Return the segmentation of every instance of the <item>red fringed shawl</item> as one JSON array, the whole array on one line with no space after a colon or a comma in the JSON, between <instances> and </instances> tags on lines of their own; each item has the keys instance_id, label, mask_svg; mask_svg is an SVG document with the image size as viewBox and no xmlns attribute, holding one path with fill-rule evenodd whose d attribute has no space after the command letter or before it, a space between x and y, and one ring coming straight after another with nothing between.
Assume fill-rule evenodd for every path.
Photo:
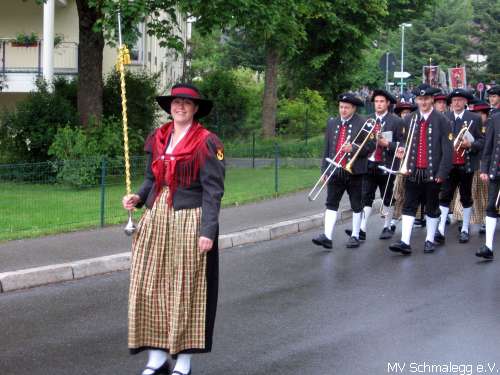
<instances>
[{"instance_id":1,"label":"red fringed shawl","mask_svg":"<svg viewBox=\"0 0 500 375\"><path fill-rule=\"evenodd\" d=\"M168 122L151 135L146 144L146 149L152 152L152 171L155 177L157 197L164 185L169 187L168 205L172 207L173 197L179 185L185 187L190 185L198 178L200 169L204 164L208 156L210 151L207 145L207 138L213 138L216 145L220 143L215 136L195 121L191 126L187 133L175 147L171 154L165 153L167 147L174 128L173 122Z\"/></svg>"}]
</instances>

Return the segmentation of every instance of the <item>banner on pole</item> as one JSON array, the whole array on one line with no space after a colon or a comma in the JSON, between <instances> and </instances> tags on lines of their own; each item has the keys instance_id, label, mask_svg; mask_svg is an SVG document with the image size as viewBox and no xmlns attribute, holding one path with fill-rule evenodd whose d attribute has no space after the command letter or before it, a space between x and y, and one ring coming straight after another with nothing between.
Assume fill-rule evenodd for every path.
<instances>
[{"instance_id":1,"label":"banner on pole","mask_svg":"<svg viewBox=\"0 0 500 375\"><path fill-rule=\"evenodd\" d=\"M439 85L440 74L440 70L439 66L425 65L423 67L423 76L422 78L423 82L433 87L438 87Z\"/></svg>"},{"instance_id":2,"label":"banner on pole","mask_svg":"<svg viewBox=\"0 0 500 375\"><path fill-rule=\"evenodd\" d=\"M449 83L450 89L455 89L460 88L464 89L467 87L466 76L466 70L464 65L463 67L459 67L453 68L448 69Z\"/></svg>"}]
</instances>

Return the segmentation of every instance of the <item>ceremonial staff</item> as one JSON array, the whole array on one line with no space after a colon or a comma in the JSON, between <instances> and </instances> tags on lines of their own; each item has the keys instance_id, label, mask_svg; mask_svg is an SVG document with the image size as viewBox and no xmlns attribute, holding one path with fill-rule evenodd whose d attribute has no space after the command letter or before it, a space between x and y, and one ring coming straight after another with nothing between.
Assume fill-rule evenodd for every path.
<instances>
[{"instance_id":1,"label":"ceremonial staff","mask_svg":"<svg viewBox=\"0 0 500 375\"><path fill-rule=\"evenodd\" d=\"M130 57L128 49L122 42L121 23L121 14L118 10L118 25L119 49L117 65L117 69L120 74L122 109L123 136L124 144L125 175L126 191L127 196L131 194L130 162L129 157L128 128L127 111L126 89L125 80L125 71L124 64L130 64ZM128 211L128 222L124 229L125 234L130 236L135 232L136 228L132 218L132 209Z\"/></svg>"}]
</instances>

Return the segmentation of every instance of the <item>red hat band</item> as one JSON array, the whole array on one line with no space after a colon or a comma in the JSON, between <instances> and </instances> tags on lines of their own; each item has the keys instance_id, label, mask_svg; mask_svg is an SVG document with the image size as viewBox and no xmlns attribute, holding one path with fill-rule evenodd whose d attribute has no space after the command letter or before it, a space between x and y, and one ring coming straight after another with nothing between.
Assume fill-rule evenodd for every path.
<instances>
[{"instance_id":1,"label":"red hat band","mask_svg":"<svg viewBox=\"0 0 500 375\"><path fill-rule=\"evenodd\" d=\"M186 95L188 95L196 99L200 99L200 95L194 90L190 88L184 87L179 87L171 90L171 96Z\"/></svg>"}]
</instances>

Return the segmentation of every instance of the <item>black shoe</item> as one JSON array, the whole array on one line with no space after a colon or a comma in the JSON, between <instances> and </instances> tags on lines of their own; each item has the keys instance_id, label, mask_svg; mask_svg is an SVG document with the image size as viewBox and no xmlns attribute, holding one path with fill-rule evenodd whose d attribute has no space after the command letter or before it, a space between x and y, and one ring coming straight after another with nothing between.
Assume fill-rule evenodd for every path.
<instances>
[{"instance_id":1,"label":"black shoe","mask_svg":"<svg viewBox=\"0 0 500 375\"><path fill-rule=\"evenodd\" d=\"M396 225L394 224L392 224L390 228L390 230L394 233L396 229Z\"/></svg>"},{"instance_id":2,"label":"black shoe","mask_svg":"<svg viewBox=\"0 0 500 375\"><path fill-rule=\"evenodd\" d=\"M447 215L446 219L445 224L448 225L451 223L450 217Z\"/></svg>"},{"instance_id":3,"label":"black shoe","mask_svg":"<svg viewBox=\"0 0 500 375\"><path fill-rule=\"evenodd\" d=\"M459 243L467 243L469 240L469 233L464 231L462 231L459 236Z\"/></svg>"},{"instance_id":4,"label":"black shoe","mask_svg":"<svg viewBox=\"0 0 500 375\"><path fill-rule=\"evenodd\" d=\"M146 369L149 370L153 371L154 372L150 375L169 375L170 373L170 365L168 361L168 359L160 368L156 369L155 369L151 367L147 367L140 373L142 374Z\"/></svg>"},{"instance_id":5,"label":"black shoe","mask_svg":"<svg viewBox=\"0 0 500 375\"><path fill-rule=\"evenodd\" d=\"M412 251L411 250L411 246L407 244L402 241L399 241L389 246L389 250L400 253L404 255L410 255Z\"/></svg>"},{"instance_id":6,"label":"black shoe","mask_svg":"<svg viewBox=\"0 0 500 375\"><path fill-rule=\"evenodd\" d=\"M312 241L315 245L322 246L325 248L330 249L332 249L332 241L327 238L325 234L324 235L323 233L312 239Z\"/></svg>"},{"instance_id":7,"label":"black shoe","mask_svg":"<svg viewBox=\"0 0 500 375\"><path fill-rule=\"evenodd\" d=\"M433 253L435 250L435 246L434 242L429 241L425 241L424 248L424 253Z\"/></svg>"},{"instance_id":8,"label":"black shoe","mask_svg":"<svg viewBox=\"0 0 500 375\"><path fill-rule=\"evenodd\" d=\"M379 237L379 239L389 239L393 237L394 231L386 227L385 227L381 233Z\"/></svg>"},{"instance_id":9,"label":"black shoe","mask_svg":"<svg viewBox=\"0 0 500 375\"><path fill-rule=\"evenodd\" d=\"M475 255L478 257L480 257L491 260L494 258L494 255L491 249L489 249L486 245L482 245L480 249L477 251Z\"/></svg>"},{"instance_id":10,"label":"black shoe","mask_svg":"<svg viewBox=\"0 0 500 375\"><path fill-rule=\"evenodd\" d=\"M366 240L366 232L365 232L362 230L360 230L359 233L359 240L363 240L362 241ZM348 229L346 229L345 232L350 238L352 234L352 230Z\"/></svg>"},{"instance_id":11,"label":"black shoe","mask_svg":"<svg viewBox=\"0 0 500 375\"><path fill-rule=\"evenodd\" d=\"M479 231L479 234L485 234L486 232L486 228L485 224L481 224Z\"/></svg>"},{"instance_id":12,"label":"black shoe","mask_svg":"<svg viewBox=\"0 0 500 375\"><path fill-rule=\"evenodd\" d=\"M356 248L360 246L360 240L357 238L353 236L351 236L346 244L346 247L349 248Z\"/></svg>"},{"instance_id":13,"label":"black shoe","mask_svg":"<svg viewBox=\"0 0 500 375\"><path fill-rule=\"evenodd\" d=\"M441 234L439 230L436 230L436 232L434 238L434 242L439 245L441 245L445 243L445 236L442 234Z\"/></svg>"}]
</instances>

